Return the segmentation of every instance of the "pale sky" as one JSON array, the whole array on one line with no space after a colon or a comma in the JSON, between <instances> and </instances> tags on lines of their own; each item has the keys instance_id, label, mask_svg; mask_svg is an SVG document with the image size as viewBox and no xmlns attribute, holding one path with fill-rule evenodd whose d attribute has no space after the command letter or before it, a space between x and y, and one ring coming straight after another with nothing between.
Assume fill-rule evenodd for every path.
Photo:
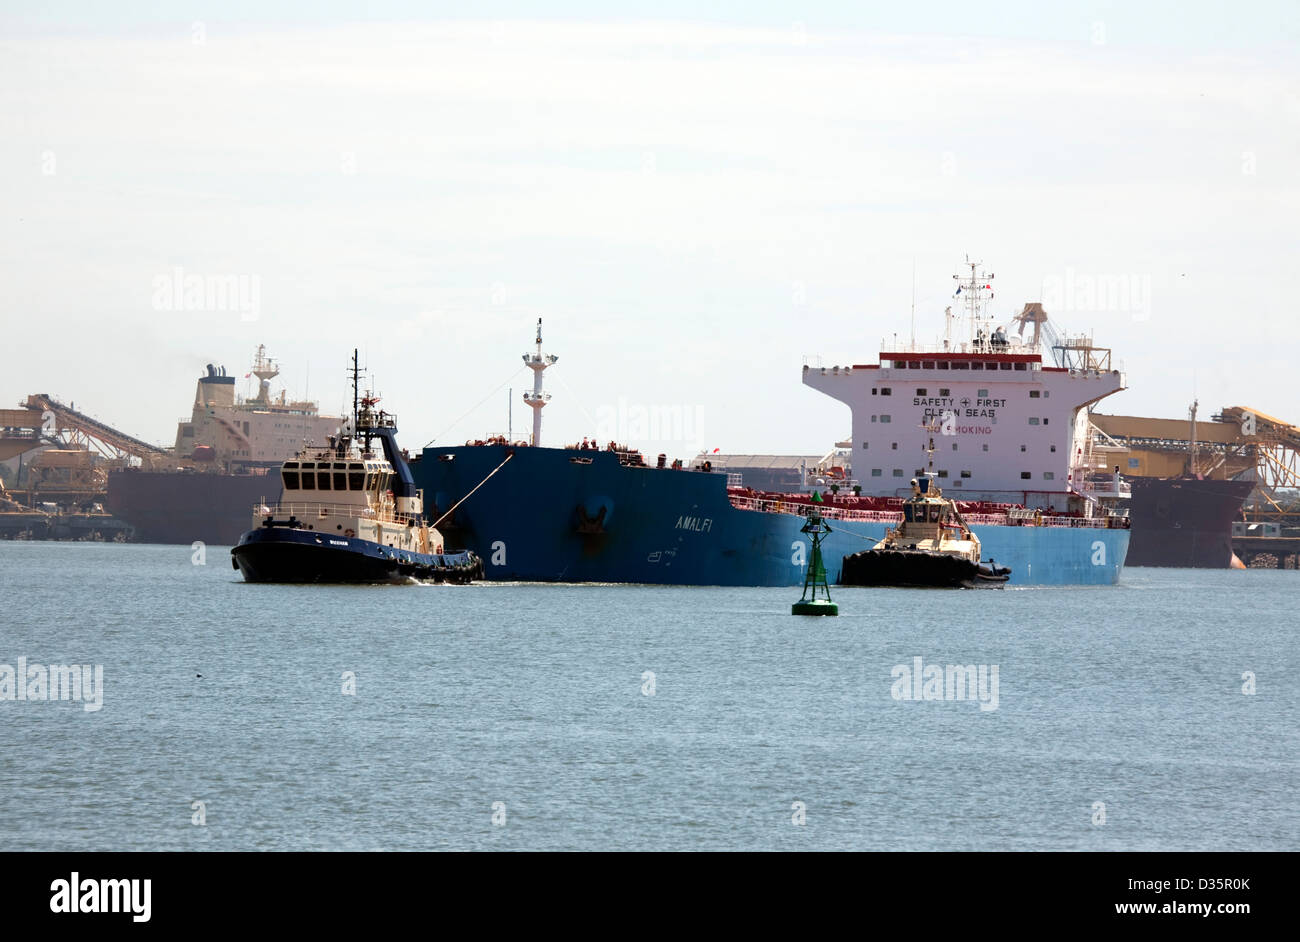
<instances>
[{"instance_id":1,"label":"pale sky","mask_svg":"<svg viewBox=\"0 0 1300 942\"><path fill-rule=\"evenodd\" d=\"M1070 284L1077 293L1047 306L1057 329L1092 332L1124 368L1130 385L1101 411L1179 417L1197 395L1203 416L1239 404L1298 422L1293 299L1300 196L1300 18L1296 4L1088 4L1046 11L1033 4L726 4L702 19L699 5L475 4L475 20L450 3L369 3L362 19L344 3L100 4L65 2L0 6L0 401L46 391L136 436L170 445L206 362L242 377L259 342L283 362L282 386L335 412L347 398L344 363L358 345L411 449L506 430L508 389L513 387L516 438L529 426L522 361L539 315L557 365L547 372L546 444L577 440L641 409L676 410L683 425L633 443L689 458L695 445L735 452L820 453L849 431L849 409L801 385L802 357L819 354L827 365L876 362L883 338L910 334L914 267L917 340L937 336L959 264L968 253L997 274L993 312L1002 319ZM176 271L214 283L229 276L256 293L257 304L169 303ZM1135 291L1123 304L1096 305L1078 287L1121 279Z\"/></svg>"}]
</instances>

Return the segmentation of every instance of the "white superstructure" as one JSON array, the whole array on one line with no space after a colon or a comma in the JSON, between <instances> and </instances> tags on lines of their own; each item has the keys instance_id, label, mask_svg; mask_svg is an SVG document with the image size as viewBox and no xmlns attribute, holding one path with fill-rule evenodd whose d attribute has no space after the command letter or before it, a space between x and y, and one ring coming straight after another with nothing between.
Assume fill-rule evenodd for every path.
<instances>
[{"instance_id":1,"label":"white superstructure","mask_svg":"<svg viewBox=\"0 0 1300 942\"><path fill-rule=\"evenodd\" d=\"M1107 467L1105 454L1094 448L1087 406L1124 388L1124 376L1110 365L1110 350L1094 347L1089 337L1060 338L1047 328L1042 304L1027 304L1021 313L998 325L984 310L985 295L991 293L993 277L968 260L969 275L961 277L956 297L966 302L964 316L947 311L944 339L928 346L911 342L883 344L877 363L827 367L804 365L802 382L852 408L852 475L866 496L908 496L911 479L927 468L927 449L933 439L933 467L940 484L956 499L1014 503L1033 508L1076 509L1091 516L1100 501L1128 497L1128 487ZM1034 328L1028 341L1022 335L1027 324ZM1012 323L1020 325L1015 336L1008 332Z\"/></svg>"},{"instance_id":2,"label":"white superstructure","mask_svg":"<svg viewBox=\"0 0 1300 942\"><path fill-rule=\"evenodd\" d=\"M175 452L177 458L194 460L224 471L245 467L272 467L295 455L308 444L324 442L327 437L338 432L342 419L337 416L320 415L315 401L288 401L284 389L273 399L271 392L271 380L280 373L277 364L265 355L265 347L259 345L250 374L258 377L258 391L251 399L236 396L236 377L227 375L224 367L207 366L206 374L198 379L191 417L178 422Z\"/></svg>"},{"instance_id":3,"label":"white superstructure","mask_svg":"<svg viewBox=\"0 0 1300 942\"><path fill-rule=\"evenodd\" d=\"M393 417L375 408L379 398L368 393L361 399L356 425L356 437L330 436L324 446L309 446L281 466L282 496L273 506L259 505L253 509L252 529L275 524L317 531L322 537L349 540L357 538L407 553L440 554L444 551L442 534L424 521L422 492L418 490L409 495L393 494L397 474L389 460L371 449L367 431L396 428Z\"/></svg>"}]
</instances>

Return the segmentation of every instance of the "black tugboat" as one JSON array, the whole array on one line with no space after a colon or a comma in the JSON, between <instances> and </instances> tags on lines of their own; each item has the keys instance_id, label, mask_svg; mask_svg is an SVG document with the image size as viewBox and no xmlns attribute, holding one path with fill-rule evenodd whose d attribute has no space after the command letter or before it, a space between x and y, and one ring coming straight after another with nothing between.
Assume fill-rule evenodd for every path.
<instances>
[{"instance_id":1,"label":"black tugboat","mask_svg":"<svg viewBox=\"0 0 1300 942\"><path fill-rule=\"evenodd\" d=\"M997 566L990 558L988 565L981 563L981 542L967 525L954 501L944 498L931 471L911 480L912 496L903 503L903 519L898 527L890 529L872 549L843 557L840 585L881 587L1000 588L1009 580L1010 568ZM928 426L931 432L928 450L931 469L933 465L933 426Z\"/></svg>"},{"instance_id":2,"label":"black tugboat","mask_svg":"<svg viewBox=\"0 0 1300 942\"><path fill-rule=\"evenodd\" d=\"M839 584L846 586L870 586L968 588L1000 587L1008 581L1011 569L997 566L991 559L988 564L981 563L979 540L966 525L953 501L946 499L928 476L913 480L913 495L903 506L904 520L871 549L844 557Z\"/></svg>"},{"instance_id":3,"label":"black tugboat","mask_svg":"<svg viewBox=\"0 0 1300 942\"><path fill-rule=\"evenodd\" d=\"M376 408L378 396L356 394L359 371L354 350L352 370L354 386L353 433L332 437L326 447L310 447L282 465L283 494L278 505L254 509L253 526L232 550L232 564L248 582L308 583L370 583L415 580L466 583L482 576L482 562L472 551L445 552L442 535L424 519L422 492L417 489L396 440L395 417ZM382 444L382 455L375 453L372 446L376 439Z\"/></svg>"}]
</instances>

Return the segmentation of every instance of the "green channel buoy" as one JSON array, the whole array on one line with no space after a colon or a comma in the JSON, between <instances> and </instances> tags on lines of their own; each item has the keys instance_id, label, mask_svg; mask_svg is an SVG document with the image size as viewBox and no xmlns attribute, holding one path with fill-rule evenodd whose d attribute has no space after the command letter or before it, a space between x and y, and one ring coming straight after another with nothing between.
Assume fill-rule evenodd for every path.
<instances>
[{"instance_id":1,"label":"green channel buoy","mask_svg":"<svg viewBox=\"0 0 1300 942\"><path fill-rule=\"evenodd\" d=\"M792 615L834 616L838 615L838 606L831 599L822 558L820 544L824 534L828 534L832 531L816 509L810 509L805 525L801 528L801 532L809 534L811 542L811 557L806 574L803 597L792 605ZM819 501L820 496L814 492L814 499ZM819 591L824 594L824 598L819 598Z\"/></svg>"}]
</instances>

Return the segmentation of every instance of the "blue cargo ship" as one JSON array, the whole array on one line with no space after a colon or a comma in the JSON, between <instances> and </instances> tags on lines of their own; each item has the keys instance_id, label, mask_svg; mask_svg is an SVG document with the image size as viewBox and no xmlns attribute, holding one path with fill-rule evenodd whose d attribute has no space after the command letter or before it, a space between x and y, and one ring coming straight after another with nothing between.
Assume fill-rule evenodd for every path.
<instances>
[{"instance_id":1,"label":"blue cargo ship","mask_svg":"<svg viewBox=\"0 0 1300 942\"><path fill-rule=\"evenodd\" d=\"M802 584L808 562L804 515L813 500L833 529L822 545L829 578L837 582L843 557L870 547L902 518L902 502L931 455L934 476L955 500L982 544L984 558L1011 569L1010 585L1106 585L1118 581L1129 547L1128 484L1108 468L1106 445L1088 421L1091 404L1124 388L1123 375L1110 368L1110 352L1084 337L1057 337L1039 303L999 325L983 309L993 276L971 269L957 291L966 303L965 317L948 312L942 343L885 346L875 364L803 367L803 383L850 405L853 414L850 462L834 471L842 485L825 494L755 492L702 462L646 465L638 452L624 446L541 447L541 415L550 398L542 389L542 374L557 358L543 355L539 322L536 353L523 356L536 378L524 400L535 412L529 442L490 441L424 449L411 466L414 478L449 541L472 550L484 561L486 579L690 585L779 586Z\"/></svg>"},{"instance_id":2,"label":"blue cargo ship","mask_svg":"<svg viewBox=\"0 0 1300 942\"><path fill-rule=\"evenodd\" d=\"M494 477L440 526L450 543L472 549L485 563L485 578L495 580L653 583L680 585L777 586L803 584L808 546L798 502L734 496L723 473L635 466L623 463L620 453L497 445L426 448L413 465L416 482L437 508L449 508L498 467ZM1127 552L1130 530L1063 516L1061 525L984 525L976 515L971 525L982 542L984 556L1012 569L1011 584L1110 584L1117 581ZM834 529L822 542L829 580L837 583L841 558L872 546L893 522L885 511L858 511L838 506L830 496L820 510Z\"/></svg>"}]
</instances>

